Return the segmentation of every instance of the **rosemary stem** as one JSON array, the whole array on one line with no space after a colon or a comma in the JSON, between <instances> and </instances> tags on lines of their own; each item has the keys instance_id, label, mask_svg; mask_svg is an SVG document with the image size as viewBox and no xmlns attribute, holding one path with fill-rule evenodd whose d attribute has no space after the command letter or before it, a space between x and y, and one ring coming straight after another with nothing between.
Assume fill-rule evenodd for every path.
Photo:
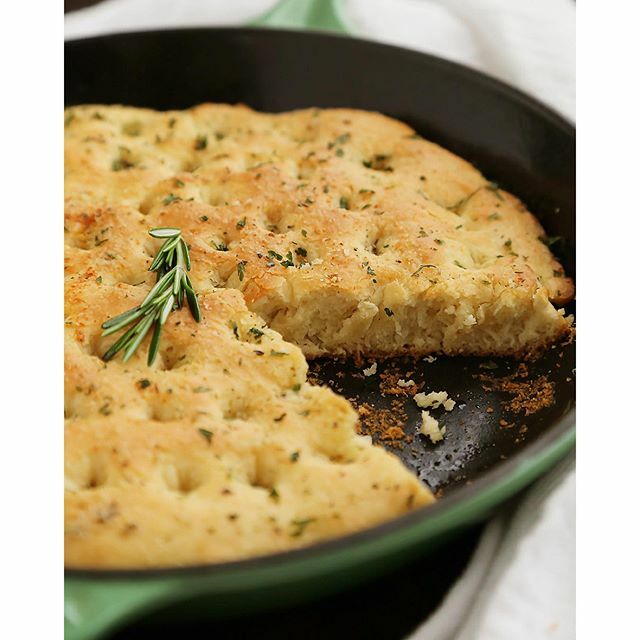
<instances>
[{"instance_id":1,"label":"rosemary stem","mask_svg":"<svg viewBox=\"0 0 640 640\"><path fill-rule=\"evenodd\" d=\"M119 351L124 350L123 361L128 361L136 351L152 327L154 327L148 351L147 364L152 365L158 353L162 329L171 311L182 307L182 301L186 295L190 312L197 323L201 320L201 314L197 297L187 273L191 267L191 263L188 246L182 237L180 229L169 227L151 229L149 233L152 237L165 240L148 270L157 272L157 281L141 304L104 322L101 326L105 337L120 330L129 327L103 355L103 360L107 361L113 358Z\"/></svg>"}]
</instances>

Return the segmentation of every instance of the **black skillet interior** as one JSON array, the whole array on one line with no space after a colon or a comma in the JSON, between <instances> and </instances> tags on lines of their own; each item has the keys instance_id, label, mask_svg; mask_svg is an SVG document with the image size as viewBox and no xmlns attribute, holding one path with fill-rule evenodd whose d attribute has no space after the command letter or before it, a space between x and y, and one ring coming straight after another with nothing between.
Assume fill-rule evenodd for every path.
<instances>
[{"instance_id":1,"label":"black skillet interior","mask_svg":"<svg viewBox=\"0 0 640 640\"><path fill-rule=\"evenodd\" d=\"M65 59L65 104L118 103L162 109L186 108L202 102L244 103L258 110L279 111L305 107L349 107L380 111L408 123L425 137L440 144L472 162L490 179L519 196L540 219L549 235L562 238L553 246L571 276L575 276L575 130L565 120L526 96L481 74L431 56L379 44L326 34L270 30L212 28L114 35L66 43ZM390 431L375 430L374 438L387 446L440 494L470 481L548 431L575 405L575 350L572 344L551 349L538 361L527 364L527 377L518 375L519 363L509 360L469 358L439 358L434 362L400 360L378 364L378 373L394 368L393 378L412 379L416 386L401 395L381 393L379 376L364 377L362 369L372 363L318 361L312 367L314 377L384 417L399 416L407 438L389 437ZM411 398L416 387L422 391L445 390L458 402L454 411L436 415L448 430L444 441L434 445L416 433L421 414ZM551 384L556 402L528 415L525 407L514 410L518 400L547 392ZM509 377L503 386L494 380Z\"/></svg>"}]
</instances>

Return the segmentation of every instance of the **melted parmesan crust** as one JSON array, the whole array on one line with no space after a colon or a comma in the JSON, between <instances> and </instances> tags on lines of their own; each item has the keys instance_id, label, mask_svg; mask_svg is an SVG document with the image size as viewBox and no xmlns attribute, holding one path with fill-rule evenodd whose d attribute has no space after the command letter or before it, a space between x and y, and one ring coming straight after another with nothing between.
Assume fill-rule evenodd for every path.
<instances>
[{"instance_id":1,"label":"melted parmesan crust","mask_svg":"<svg viewBox=\"0 0 640 640\"><path fill-rule=\"evenodd\" d=\"M326 389L306 384L306 358L324 354L473 353L510 354L544 346L567 331L570 322L553 306L572 299L573 286L540 238L543 232L534 217L512 196L491 186L470 164L418 137L407 126L378 114L347 110L308 110L277 115L261 114L242 106L203 105L187 111L166 113L123 107L87 106L67 110L65 125L66 489L66 564L73 567L158 567L224 561L286 550L371 526L433 501L432 495L397 459L355 433L357 418L349 403ZM100 323L141 301L155 281L147 270L159 244L145 233L151 226L180 226L192 252L192 280L199 294L204 319L197 325L185 309L171 314L162 338L159 356L152 369L146 366L146 340L130 362L100 360L113 338L100 337Z\"/></svg>"}]
</instances>

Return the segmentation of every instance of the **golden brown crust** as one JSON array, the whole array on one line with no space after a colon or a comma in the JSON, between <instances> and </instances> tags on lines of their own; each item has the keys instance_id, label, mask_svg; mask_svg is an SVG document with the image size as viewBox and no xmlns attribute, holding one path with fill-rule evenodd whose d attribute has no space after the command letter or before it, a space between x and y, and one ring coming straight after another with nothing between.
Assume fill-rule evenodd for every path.
<instances>
[{"instance_id":1,"label":"golden brown crust","mask_svg":"<svg viewBox=\"0 0 640 640\"><path fill-rule=\"evenodd\" d=\"M201 295L202 321L196 325L186 309L172 314L166 326L158 359L152 368L146 366L144 346L127 364L118 359L105 363L99 358L111 340L100 336L99 323L139 302L150 286L96 282L94 266L67 277L65 362L66 454L66 563L74 567L118 567L167 566L222 561L289 549L370 526L433 500L429 491L392 456L355 433L356 415L348 402L328 390L306 384L307 365L299 349L283 341L246 308L239 291L222 289ZM258 337L250 329L260 327L264 334Z\"/></svg>"},{"instance_id":2,"label":"golden brown crust","mask_svg":"<svg viewBox=\"0 0 640 640\"><path fill-rule=\"evenodd\" d=\"M519 353L555 340L567 330L567 320L552 306L570 301L574 287L541 239L545 232L520 201L486 181L469 163L417 136L407 126L379 114L350 110L306 110L275 115L224 105L202 105L188 111L163 113L122 107L79 107L67 128L67 192L74 205L85 203L127 206L141 214L147 225L180 225L193 250L195 285L202 291L218 286L241 289L248 307L310 356L363 352L400 353L409 348L418 353ZM240 263L245 266L242 281L237 268Z\"/></svg>"},{"instance_id":3,"label":"golden brown crust","mask_svg":"<svg viewBox=\"0 0 640 640\"><path fill-rule=\"evenodd\" d=\"M563 335L570 323L552 304L565 302L573 296L572 284L540 238L544 231L517 199L491 185L467 162L416 135L407 126L378 114L349 110L310 110L274 115L226 105L202 105L188 111L163 113L124 107L84 106L67 111L65 156L66 468L66 557L68 566L134 567L223 561L292 548L367 527L433 501L433 495L395 458L356 434L357 415L346 401L325 389L307 385L305 358L325 354L513 354L545 345ZM147 269L159 244L145 233L151 226L178 225L190 247L193 279L204 317L197 325L186 310L171 313L154 367L145 363L146 342L129 362L99 358L114 339L100 337L100 322L139 303L155 281Z\"/></svg>"}]
</instances>

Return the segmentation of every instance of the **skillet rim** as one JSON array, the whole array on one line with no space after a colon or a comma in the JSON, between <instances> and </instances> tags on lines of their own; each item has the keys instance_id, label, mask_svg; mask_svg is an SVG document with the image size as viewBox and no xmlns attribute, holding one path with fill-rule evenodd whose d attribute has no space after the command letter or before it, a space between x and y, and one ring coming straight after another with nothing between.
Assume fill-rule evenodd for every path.
<instances>
[{"instance_id":1,"label":"skillet rim","mask_svg":"<svg viewBox=\"0 0 640 640\"><path fill-rule=\"evenodd\" d=\"M65 56L68 48L116 38L134 38L164 34L176 34L230 32L244 32L255 35L269 34L278 37L284 36L349 41L361 46L383 49L418 59L429 59L431 63L438 66L452 68L466 76L481 79L487 85L514 98L523 103L551 117L575 139L575 125L569 117L537 98L485 72L436 55L408 48L344 34L315 29L308 30L260 27L210 26L208 27L191 27L164 29L155 29L115 32L64 40Z\"/></svg>"},{"instance_id":2,"label":"skillet rim","mask_svg":"<svg viewBox=\"0 0 640 640\"><path fill-rule=\"evenodd\" d=\"M166 578L205 577L212 574L232 574L238 571L260 569L310 560L358 545L363 542L384 538L416 526L426 520L442 516L458 507L470 506L492 490L501 487L500 483L515 480L521 475L525 464L536 465L543 464L547 469L535 472L534 480L541 476L551 465L547 459L571 455L576 436L576 410L574 397L572 407L553 423L549 429L508 459L483 472L480 476L464 486L457 487L437 502L388 521L366 529L297 549L228 562L206 563L175 567L131 568L64 568L65 578L106 581L129 580L148 580ZM570 137L575 145L576 130L574 124L563 114L523 91L481 71L428 53L357 37L318 30L308 30L253 27L209 26L115 32L65 40L65 57L70 49L115 39L133 39L141 37L161 37L165 34L186 35L193 33L210 33L229 32L252 35L329 40L351 41L359 46L386 50L391 55L401 55L420 60L427 59L433 66L453 70L465 80L480 81L485 87L531 110ZM501 498L492 507L497 506L506 500ZM65 96L65 107L75 104L67 102ZM68 78L65 73L65 92Z\"/></svg>"}]
</instances>

